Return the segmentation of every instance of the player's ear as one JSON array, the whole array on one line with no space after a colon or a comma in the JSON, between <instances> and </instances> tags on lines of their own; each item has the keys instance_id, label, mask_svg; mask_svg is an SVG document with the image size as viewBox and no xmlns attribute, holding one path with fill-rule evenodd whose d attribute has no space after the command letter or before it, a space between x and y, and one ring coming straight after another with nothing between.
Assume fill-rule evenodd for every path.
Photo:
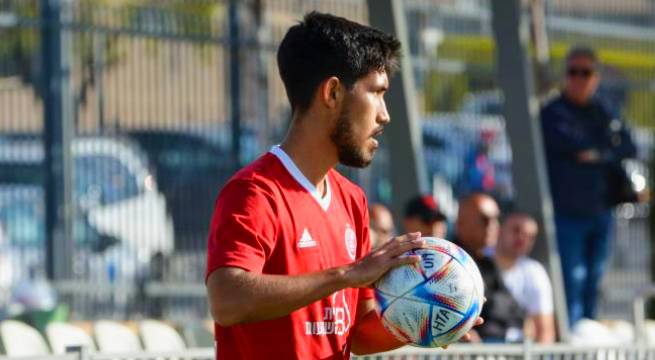
<instances>
[{"instance_id":1,"label":"player's ear","mask_svg":"<svg viewBox=\"0 0 655 360\"><path fill-rule=\"evenodd\" d=\"M319 90L319 95L322 102L325 106L331 109L337 109L344 95L344 87L342 82L336 77L332 76L333 77L328 78L321 83Z\"/></svg>"}]
</instances>

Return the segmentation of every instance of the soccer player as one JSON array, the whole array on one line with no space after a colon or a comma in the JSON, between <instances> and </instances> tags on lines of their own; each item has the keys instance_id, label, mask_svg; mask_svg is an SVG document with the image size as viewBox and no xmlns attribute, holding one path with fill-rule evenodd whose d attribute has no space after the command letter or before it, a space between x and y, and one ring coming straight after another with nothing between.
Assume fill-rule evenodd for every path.
<instances>
[{"instance_id":1,"label":"soccer player","mask_svg":"<svg viewBox=\"0 0 655 360\"><path fill-rule=\"evenodd\" d=\"M385 330L375 309L371 284L393 267L420 261L416 256L400 257L405 251L425 246L418 233L399 236L370 252L367 201L361 189L332 169L339 163L349 166L364 167L371 163L384 127L390 120L383 97L389 85L389 75L397 68L400 44L395 38L378 30L330 15L312 12L306 15L303 21L289 29L278 49L278 66L292 109L292 123L284 141L234 175L218 196L209 234L206 282L211 312L216 324L217 359L347 359L351 353L370 353L388 350L404 345Z\"/></svg>"}]
</instances>

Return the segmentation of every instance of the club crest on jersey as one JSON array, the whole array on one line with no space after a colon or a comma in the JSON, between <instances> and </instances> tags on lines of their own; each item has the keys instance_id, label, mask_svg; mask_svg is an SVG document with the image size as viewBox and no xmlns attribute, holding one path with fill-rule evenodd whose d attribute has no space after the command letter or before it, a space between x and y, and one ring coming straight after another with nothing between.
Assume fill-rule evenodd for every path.
<instances>
[{"instance_id":1,"label":"club crest on jersey","mask_svg":"<svg viewBox=\"0 0 655 360\"><path fill-rule=\"evenodd\" d=\"M354 260L356 256L357 243L356 240L356 235L354 231L351 227L350 224L346 223L345 238L345 246L348 253L350 257Z\"/></svg>"},{"instance_id":2,"label":"club crest on jersey","mask_svg":"<svg viewBox=\"0 0 655 360\"><path fill-rule=\"evenodd\" d=\"M306 227L303 232L301 237L297 243L297 247L300 248L305 248L316 247L317 243L316 242L311 236L308 231Z\"/></svg>"}]
</instances>

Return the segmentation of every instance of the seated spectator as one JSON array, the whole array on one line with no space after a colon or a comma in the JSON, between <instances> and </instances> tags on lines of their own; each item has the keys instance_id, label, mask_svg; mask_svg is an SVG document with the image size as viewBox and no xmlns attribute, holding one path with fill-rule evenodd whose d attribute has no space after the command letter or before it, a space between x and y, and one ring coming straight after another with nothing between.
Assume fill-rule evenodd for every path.
<instances>
[{"instance_id":1,"label":"seated spectator","mask_svg":"<svg viewBox=\"0 0 655 360\"><path fill-rule=\"evenodd\" d=\"M504 284L500 270L494 261L488 254L487 250L496 246L499 233L499 209L495 200L486 194L475 193L468 196L461 201L456 222L456 235L453 241L459 245L473 257L481 272L485 288L485 296L487 300L483 307L481 315L485 321L482 325L476 328L473 340L487 342L518 342L523 340L523 333L524 315L520 306Z\"/></svg>"},{"instance_id":2,"label":"seated spectator","mask_svg":"<svg viewBox=\"0 0 655 360\"><path fill-rule=\"evenodd\" d=\"M422 195L411 199L406 205L404 214L403 225L406 232L419 232L424 236L431 236L441 238L445 238L447 231L447 220L444 214L440 211L433 197L429 195Z\"/></svg>"},{"instance_id":3,"label":"seated spectator","mask_svg":"<svg viewBox=\"0 0 655 360\"><path fill-rule=\"evenodd\" d=\"M395 230L393 218L390 210L384 205L380 203L375 203L371 205L370 212L370 231L371 249L376 248L394 236L395 236Z\"/></svg>"},{"instance_id":4,"label":"seated spectator","mask_svg":"<svg viewBox=\"0 0 655 360\"><path fill-rule=\"evenodd\" d=\"M536 343L552 343L555 339L555 334L553 298L551 282L545 269L539 262L526 256L532 250L538 230L538 223L527 214L513 213L508 216L502 225L499 239L495 254L496 263L501 270L504 283L516 300L526 313L527 317L524 328L526 335L532 338Z\"/></svg>"}]
</instances>

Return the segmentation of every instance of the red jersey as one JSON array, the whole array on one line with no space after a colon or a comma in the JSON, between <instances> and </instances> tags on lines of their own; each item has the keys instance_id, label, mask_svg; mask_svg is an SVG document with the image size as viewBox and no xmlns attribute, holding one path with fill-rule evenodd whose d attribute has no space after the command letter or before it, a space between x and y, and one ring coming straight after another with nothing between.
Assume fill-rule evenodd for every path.
<instances>
[{"instance_id":1,"label":"red jersey","mask_svg":"<svg viewBox=\"0 0 655 360\"><path fill-rule=\"evenodd\" d=\"M271 151L240 171L225 185L217 200L209 234L207 276L220 267L239 267L251 272L266 274L292 275L318 271L351 263L370 252L367 202L361 189L334 170L328 171L325 196L321 197L281 148L275 146ZM374 297L370 289L349 289L344 289L281 318L253 323L222 327L216 324L217 358L224 359L348 359L350 354L349 337L355 323L358 300Z\"/></svg>"}]
</instances>

